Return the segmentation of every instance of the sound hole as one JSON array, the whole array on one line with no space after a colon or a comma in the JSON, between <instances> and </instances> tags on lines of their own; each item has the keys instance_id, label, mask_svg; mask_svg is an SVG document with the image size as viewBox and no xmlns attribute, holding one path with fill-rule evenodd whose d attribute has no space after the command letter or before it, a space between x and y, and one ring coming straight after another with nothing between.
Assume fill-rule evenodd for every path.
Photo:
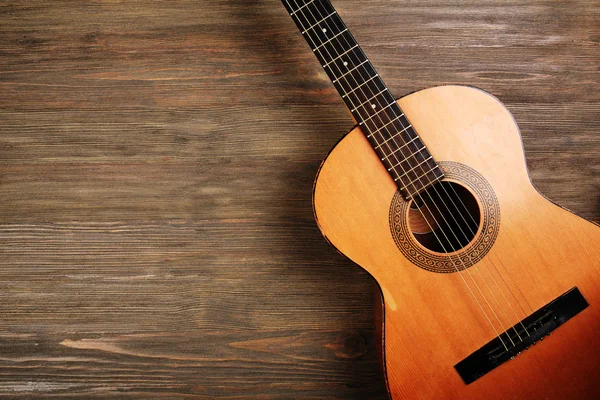
<instances>
[{"instance_id":1,"label":"sound hole","mask_svg":"<svg viewBox=\"0 0 600 400\"><path fill-rule=\"evenodd\" d=\"M411 201L409 210L408 225L416 240L427 249L439 253L449 253L457 251L467 246L474 238L481 224L481 213L477 201L471 192L463 186L457 183L448 181L443 181L437 183Z\"/></svg>"}]
</instances>

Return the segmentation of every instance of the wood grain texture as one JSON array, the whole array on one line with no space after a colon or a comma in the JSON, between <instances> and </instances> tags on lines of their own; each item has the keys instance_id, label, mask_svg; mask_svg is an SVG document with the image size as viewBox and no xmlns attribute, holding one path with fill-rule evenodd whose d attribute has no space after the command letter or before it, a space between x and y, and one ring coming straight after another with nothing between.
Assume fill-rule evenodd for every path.
<instances>
[{"instance_id":1,"label":"wood grain texture","mask_svg":"<svg viewBox=\"0 0 600 400\"><path fill-rule=\"evenodd\" d=\"M374 358L372 285L368 275L325 244L312 218L311 193L314 176L325 154L352 125L348 113L279 1L27 1L0 4L0 394L5 398L77 398L386 399L385 387ZM532 181L543 194L590 220L600 221L599 49L599 1L470 1L453 4L436 1L335 0L336 7L397 97L429 86L453 83L474 85L492 93L504 102L519 122Z\"/></svg>"}]
</instances>

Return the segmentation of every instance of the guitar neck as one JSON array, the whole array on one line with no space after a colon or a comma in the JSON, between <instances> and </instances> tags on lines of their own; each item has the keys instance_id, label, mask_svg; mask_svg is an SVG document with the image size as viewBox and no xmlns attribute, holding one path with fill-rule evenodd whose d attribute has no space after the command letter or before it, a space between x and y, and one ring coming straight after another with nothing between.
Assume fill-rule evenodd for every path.
<instances>
[{"instance_id":1,"label":"guitar neck","mask_svg":"<svg viewBox=\"0 0 600 400\"><path fill-rule=\"evenodd\" d=\"M282 0L283 3L353 116L360 126L384 165L406 198L410 198L422 192L443 177L442 172L424 144L396 102L393 96L329 0Z\"/></svg>"}]
</instances>

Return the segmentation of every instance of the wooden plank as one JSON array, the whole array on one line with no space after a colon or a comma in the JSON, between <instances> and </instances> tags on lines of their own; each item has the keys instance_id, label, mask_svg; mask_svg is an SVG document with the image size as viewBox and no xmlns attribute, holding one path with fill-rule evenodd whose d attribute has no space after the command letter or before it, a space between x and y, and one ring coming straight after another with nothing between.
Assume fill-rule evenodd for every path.
<instances>
[{"instance_id":1,"label":"wooden plank","mask_svg":"<svg viewBox=\"0 0 600 400\"><path fill-rule=\"evenodd\" d=\"M312 220L311 194L313 177L324 155L353 124L342 103L282 5L271 1L177 1L83 2L32 0L0 7L0 396L8 398L50 397L289 399L386 399L385 387L376 365L372 326L373 306L370 277L326 245ZM477 86L496 95L513 112L521 128L532 180L542 193L587 218L600 222L600 155L598 69L599 1L587 0L578 2L469 0L458 5L429 0L401 1L366 1L334 0L335 6L397 97L430 86L451 83Z\"/></svg>"}]
</instances>

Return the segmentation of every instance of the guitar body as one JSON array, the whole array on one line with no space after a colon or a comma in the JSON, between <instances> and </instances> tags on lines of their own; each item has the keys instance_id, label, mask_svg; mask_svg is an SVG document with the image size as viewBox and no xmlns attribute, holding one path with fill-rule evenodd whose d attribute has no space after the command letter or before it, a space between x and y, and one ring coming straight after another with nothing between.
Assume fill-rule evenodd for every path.
<instances>
[{"instance_id":1,"label":"guitar body","mask_svg":"<svg viewBox=\"0 0 600 400\"><path fill-rule=\"evenodd\" d=\"M450 254L456 261L449 264L435 252L410 236L424 230L408 201L397 194L397 187L360 129L356 127L338 143L321 166L314 188L314 210L320 230L333 246L372 275L380 287L384 302L383 333L383 360L391 399L600 399L600 228L547 200L532 186L528 174L519 130L512 116L498 100L483 91L469 87L443 86L417 92L399 100L400 106L444 171L447 179L465 187L474 197L481 215L477 231L470 244ZM522 353L468 384L457 373L454 366L510 327L576 286L590 305Z\"/></svg>"}]
</instances>

